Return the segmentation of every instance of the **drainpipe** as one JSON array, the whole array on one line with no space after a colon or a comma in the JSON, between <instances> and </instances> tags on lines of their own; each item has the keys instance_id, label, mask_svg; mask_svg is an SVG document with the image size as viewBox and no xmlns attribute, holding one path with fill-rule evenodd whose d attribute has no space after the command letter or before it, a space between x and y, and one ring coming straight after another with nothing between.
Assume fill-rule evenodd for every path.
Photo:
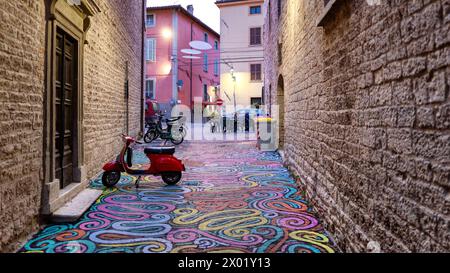
<instances>
[{"instance_id":1,"label":"drainpipe","mask_svg":"<svg viewBox=\"0 0 450 273\"><path fill-rule=\"evenodd\" d=\"M126 134L129 135L129 96L130 96L129 91L129 63L130 62L126 61L125 66L126 66L125 71L125 93L126 111Z\"/></svg>"},{"instance_id":2,"label":"drainpipe","mask_svg":"<svg viewBox=\"0 0 450 273\"><path fill-rule=\"evenodd\" d=\"M193 74L192 76L193 70L193 61L194 60L190 59L190 102L191 118L191 122L193 125L194 121L194 117L193 104ZM193 22L191 21L190 37L190 41L193 41Z\"/></svg>"},{"instance_id":3,"label":"drainpipe","mask_svg":"<svg viewBox=\"0 0 450 273\"><path fill-rule=\"evenodd\" d=\"M173 12L172 21L173 30L172 41L172 53L170 57L171 58L172 68L172 95L173 103L172 107L176 105L178 100L178 10L174 10Z\"/></svg>"},{"instance_id":4,"label":"drainpipe","mask_svg":"<svg viewBox=\"0 0 450 273\"><path fill-rule=\"evenodd\" d=\"M144 108L145 110L145 98L144 94L145 90L145 75L146 71L145 52L145 48L146 26L146 14L147 0L143 0L142 3L143 7L142 18L142 27L143 33L142 37L141 64L141 99L140 120L140 134L144 134L145 113Z\"/></svg>"}]
</instances>

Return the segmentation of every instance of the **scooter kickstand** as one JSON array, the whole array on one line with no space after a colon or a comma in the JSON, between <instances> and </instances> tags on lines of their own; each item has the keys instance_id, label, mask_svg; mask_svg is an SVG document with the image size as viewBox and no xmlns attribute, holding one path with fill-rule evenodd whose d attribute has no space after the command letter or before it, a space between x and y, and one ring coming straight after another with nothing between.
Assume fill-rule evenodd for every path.
<instances>
[{"instance_id":1,"label":"scooter kickstand","mask_svg":"<svg viewBox=\"0 0 450 273\"><path fill-rule=\"evenodd\" d=\"M141 175L140 177L139 175L135 183L135 187L138 188L139 188L139 183L141 179Z\"/></svg>"}]
</instances>

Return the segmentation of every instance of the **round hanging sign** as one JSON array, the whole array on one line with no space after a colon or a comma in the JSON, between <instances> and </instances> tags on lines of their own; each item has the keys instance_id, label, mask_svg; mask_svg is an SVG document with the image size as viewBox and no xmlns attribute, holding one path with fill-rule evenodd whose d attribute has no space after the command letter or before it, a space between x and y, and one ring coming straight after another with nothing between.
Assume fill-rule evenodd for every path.
<instances>
[{"instance_id":1,"label":"round hanging sign","mask_svg":"<svg viewBox=\"0 0 450 273\"><path fill-rule=\"evenodd\" d=\"M196 55L201 54L201 51L193 49L181 49L181 52L187 54L191 54Z\"/></svg>"},{"instance_id":2,"label":"round hanging sign","mask_svg":"<svg viewBox=\"0 0 450 273\"><path fill-rule=\"evenodd\" d=\"M196 56L189 56L185 55L187 56L182 56L182 58L189 59L200 59L200 57Z\"/></svg>"},{"instance_id":3,"label":"round hanging sign","mask_svg":"<svg viewBox=\"0 0 450 273\"><path fill-rule=\"evenodd\" d=\"M210 44L203 41L192 41L188 44L193 48L199 50L208 50L212 49L212 46Z\"/></svg>"}]
</instances>

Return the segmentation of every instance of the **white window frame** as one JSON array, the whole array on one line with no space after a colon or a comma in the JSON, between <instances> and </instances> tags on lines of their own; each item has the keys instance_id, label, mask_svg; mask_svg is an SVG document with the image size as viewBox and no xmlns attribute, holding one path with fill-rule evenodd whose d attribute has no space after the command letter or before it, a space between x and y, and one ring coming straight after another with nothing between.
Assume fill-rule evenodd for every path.
<instances>
[{"instance_id":1,"label":"white window frame","mask_svg":"<svg viewBox=\"0 0 450 273\"><path fill-rule=\"evenodd\" d=\"M154 38L147 38L146 43L146 61L151 62L156 62L156 39ZM152 40L153 42L153 54L154 55L150 56L150 45L149 41Z\"/></svg>"},{"instance_id":2,"label":"white window frame","mask_svg":"<svg viewBox=\"0 0 450 273\"><path fill-rule=\"evenodd\" d=\"M147 14L146 15L146 21L145 23L146 27L155 27L156 25L156 14L154 13L149 13ZM147 24L148 21L147 18L148 15L153 15L153 24L151 25Z\"/></svg>"},{"instance_id":3,"label":"white window frame","mask_svg":"<svg viewBox=\"0 0 450 273\"><path fill-rule=\"evenodd\" d=\"M148 98L154 100L156 97L156 78L152 77L148 77L147 79L146 77L145 84L145 95L146 99ZM147 84L148 81L153 81L153 96L149 98L147 95L148 95Z\"/></svg>"}]
</instances>

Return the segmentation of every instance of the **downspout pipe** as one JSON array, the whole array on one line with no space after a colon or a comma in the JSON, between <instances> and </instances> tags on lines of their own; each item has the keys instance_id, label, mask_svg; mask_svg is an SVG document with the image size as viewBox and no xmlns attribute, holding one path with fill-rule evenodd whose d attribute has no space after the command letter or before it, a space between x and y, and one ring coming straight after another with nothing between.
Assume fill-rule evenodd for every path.
<instances>
[{"instance_id":1,"label":"downspout pipe","mask_svg":"<svg viewBox=\"0 0 450 273\"><path fill-rule=\"evenodd\" d=\"M190 63L190 102L191 118L191 122L193 125L194 121L194 111L193 104L194 106L193 99L193 74L192 76L193 70L193 62L191 58ZM190 41L193 41L193 23L191 20L190 31Z\"/></svg>"},{"instance_id":2,"label":"downspout pipe","mask_svg":"<svg viewBox=\"0 0 450 273\"><path fill-rule=\"evenodd\" d=\"M173 31L172 40L172 50L170 58L171 58L172 72L172 95L173 105L171 105L171 109L172 108L177 104L178 98L178 68L179 70L178 63L178 27L179 29L178 22L178 10L174 10L172 16L172 27Z\"/></svg>"},{"instance_id":3,"label":"downspout pipe","mask_svg":"<svg viewBox=\"0 0 450 273\"><path fill-rule=\"evenodd\" d=\"M142 0L142 10L143 8L142 15L142 40L141 61L141 95L140 128L140 133L139 131L140 136L144 136L145 120L145 82L146 67L145 56L145 48L146 26L146 18L147 0Z\"/></svg>"}]
</instances>

